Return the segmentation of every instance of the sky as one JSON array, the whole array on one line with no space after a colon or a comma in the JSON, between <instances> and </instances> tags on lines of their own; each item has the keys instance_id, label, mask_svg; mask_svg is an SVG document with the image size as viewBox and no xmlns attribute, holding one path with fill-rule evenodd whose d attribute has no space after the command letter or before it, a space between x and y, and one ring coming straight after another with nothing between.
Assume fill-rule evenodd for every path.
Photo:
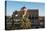
<instances>
[{"instance_id":1,"label":"sky","mask_svg":"<svg viewBox=\"0 0 46 31\"><path fill-rule=\"evenodd\" d=\"M18 1L20 2L16 1L7 1L6 10L7 8L6 13L6 15L9 16L13 15L12 14L15 10L19 10L24 6L29 9L38 9L39 11L39 16L45 16L45 4L44 3L34 2L22 2Z\"/></svg>"}]
</instances>

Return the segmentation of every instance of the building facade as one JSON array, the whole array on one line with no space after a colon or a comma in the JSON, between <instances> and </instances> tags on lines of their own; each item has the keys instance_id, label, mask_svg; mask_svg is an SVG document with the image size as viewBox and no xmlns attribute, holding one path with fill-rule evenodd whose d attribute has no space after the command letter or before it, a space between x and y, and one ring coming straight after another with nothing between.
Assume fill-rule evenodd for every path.
<instances>
[{"instance_id":1,"label":"building facade","mask_svg":"<svg viewBox=\"0 0 46 31\"><path fill-rule=\"evenodd\" d=\"M6 19L6 24L7 26L6 26L6 29L21 29L21 26L20 25L21 25L21 22L20 22L22 19L28 18L28 22L30 20L30 23L31 23L31 28L44 28L44 17L39 16L39 10L38 9L27 9L26 7L23 7L20 9L20 11L17 11L17 10L13 12L12 17L10 19L8 18ZM23 18L23 17L25 17ZM27 19L25 21L27 20ZM7 21L7 20L9 20ZM9 22L7 23L7 22ZM23 29L23 28L22 29Z\"/></svg>"}]
</instances>

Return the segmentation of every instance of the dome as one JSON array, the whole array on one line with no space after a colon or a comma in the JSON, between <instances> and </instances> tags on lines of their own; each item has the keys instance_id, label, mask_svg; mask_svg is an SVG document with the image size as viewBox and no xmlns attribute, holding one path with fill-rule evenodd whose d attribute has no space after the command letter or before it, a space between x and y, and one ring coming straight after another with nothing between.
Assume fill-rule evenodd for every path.
<instances>
[{"instance_id":1,"label":"dome","mask_svg":"<svg viewBox=\"0 0 46 31\"><path fill-rule=\"evenodd\" d=\"M26 9L25 5L24 7L20 8L22 9Z\"/></svg>"}]
</instances>

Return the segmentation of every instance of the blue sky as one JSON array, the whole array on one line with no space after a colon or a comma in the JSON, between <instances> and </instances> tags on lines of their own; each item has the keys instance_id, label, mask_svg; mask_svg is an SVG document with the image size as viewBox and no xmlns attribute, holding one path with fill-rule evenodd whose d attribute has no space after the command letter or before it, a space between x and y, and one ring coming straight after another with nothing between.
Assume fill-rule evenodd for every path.
<instances>
[{"instance_id":1,"label":"blue sky","mask_svg":"<svg viewBox=\"0 0 46 31\"><path fill-rule=\"evenodd\" d=\"M31 9L39 9L39 16L45 16L45 4L44 3L32 2L23 2L11 1L7 1L7 9L6 13L7 11L6 15L8 16L12 15L12 13L16 10L21 9L21 7L25 6L26 8Z\"/></svg>"}]
</instances>

